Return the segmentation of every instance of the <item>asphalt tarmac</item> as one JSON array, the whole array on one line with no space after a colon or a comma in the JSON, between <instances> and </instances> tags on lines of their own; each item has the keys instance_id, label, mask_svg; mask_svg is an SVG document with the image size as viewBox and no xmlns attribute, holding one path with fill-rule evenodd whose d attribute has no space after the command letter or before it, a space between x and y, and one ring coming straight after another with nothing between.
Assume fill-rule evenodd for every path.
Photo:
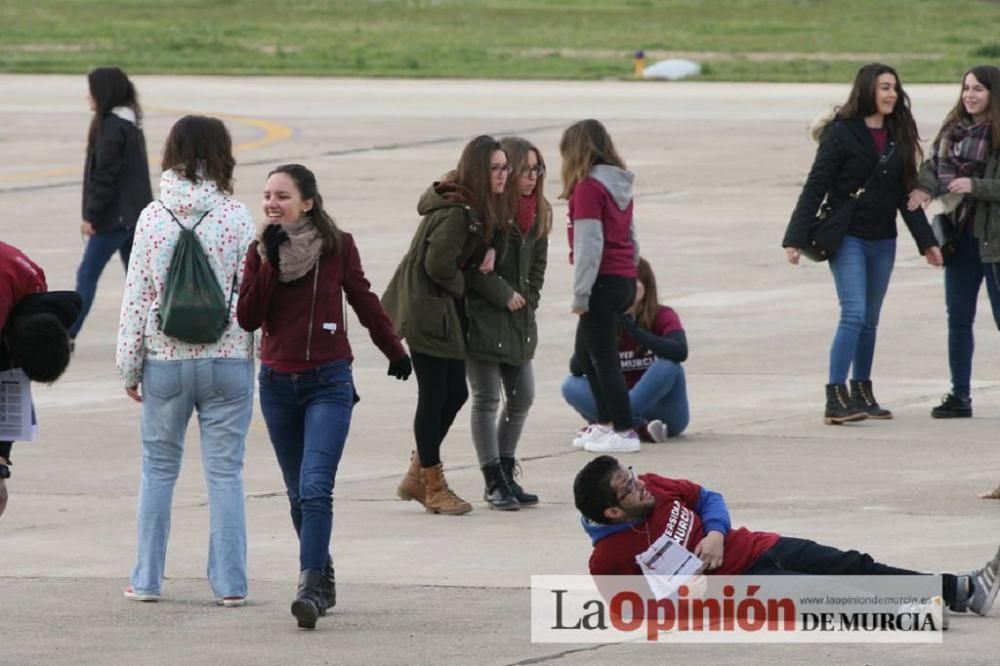
<instances>
[{"instance_id":1,"label":"asphalt tarmac","mask_svg":"<svg viewBox=\"0 0 1000 666\"><path fill-rule=\"evenodd\" d=\"M992 557L1000 540L1000 503L975 499L1000 481L996 438L1000 421L1000 341L982 295L973 385L975 419L932 421L928 411L948 389L943 273L926 265L901 223L896 266L882 315L874 371L876 394L896 419L831 428L821 424L828 351L839 313L827 265L789 266L779 242L815 150L805 131L811 118L846 98L848 86L820 85L137 77L150 156L156 163L169 126L184 112L224 117L237 145L236 195L260 218L259 199L267 171L279 163L302 162L316 171L327 208L356 239L371 283L381 293L417 227L416 201L428 184L454 165L465 142L477 134L522 135L539 145L550 169L545 188L557 214L539 320L536 399L520 446L525 486L543 497L539 507L508 513L487 510L464 408L442 449L450 484L476 508L464 517L434 516L395 498L395 485L407 466L417 385L385 377L387 364L352 314L351 328L359 402L337 481L334 544L340 603L314 632L298 631L288 610L297 579L297 548L281 478L258 412L249 435L245 469L249 534L250 604L243 608L217 608L205 579L208 509L195 427L189 433L183 471L176 489L163 602L139 605L121 597L135 554L135 509L140 467L139 408L125 396L113 364L123 269L110 262L66 376L52 387L35 387L41 433L35 442L14 445L9 507L0 521L0 664L599 664L1000 663L1000 609L989 617L953 616L943 643L931 645L598 645L539 644L530 642L530 575L585 573L590 547L572 503L571 479L590 456L569 446L580 420L559 397L576 323L569 311L571 276L563 227L565 203L557 200L560 133L572 121L592 116L604 121L637 179L635 211L642 251L656 270L662 301L678 310L691 343L687 374L693 422L684 437L646 446L627 461L637 469L697 481L725 495L735 524L862 550L889 564L926 571L968 571ZM88 120L85 76L0 76L0 235L44 266L51 289L71 289L83 246L79 233L81 177ZM958 93L958 85L909 88L922 136L929 141Z\"/></svg>"}]
</instances>

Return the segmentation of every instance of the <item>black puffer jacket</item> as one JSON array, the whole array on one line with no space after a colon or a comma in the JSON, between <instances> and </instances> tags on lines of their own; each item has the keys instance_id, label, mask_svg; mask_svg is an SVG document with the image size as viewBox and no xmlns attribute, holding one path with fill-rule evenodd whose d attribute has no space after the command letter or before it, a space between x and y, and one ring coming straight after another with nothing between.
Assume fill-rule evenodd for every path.
<instances>
[{"instance_id":1,"label":"black puffer jacket","mask_svg":"<svg viewBox=\"0 0 1000 666\"><path fill-rule=\"evenodd\" d=\"M143 132L135 124L108 112L102 119L101 126L92 148L86 156L83 188L82 217L93 225L96 231L102 232L120 228L134 228L140 213L152 200L148 160Z\"/></svg>"},{"instance_id":2,"label":"black puffer jacket","mask_svg":"<svg viewBox=\"0 0 1000 666\"><path fill-rule=\"evenodd\" d=\"M870 132L862 119L834 119L823 129L815 159L789 223L782 243L783 247L803 247L807 245L809 232L820 204L828 193L834 207L843 202L870 178L880 158ZM892 151L888 160L880 166L855 207L847 234L869 240L891 239L897 237L896 220L897 211L901 214L922 255L930 247L937 245L923 209L908 212L906 205L908 193L903 182L903 159L889 129L890 135L886 152Z\"/></svg>"}]
</instances>

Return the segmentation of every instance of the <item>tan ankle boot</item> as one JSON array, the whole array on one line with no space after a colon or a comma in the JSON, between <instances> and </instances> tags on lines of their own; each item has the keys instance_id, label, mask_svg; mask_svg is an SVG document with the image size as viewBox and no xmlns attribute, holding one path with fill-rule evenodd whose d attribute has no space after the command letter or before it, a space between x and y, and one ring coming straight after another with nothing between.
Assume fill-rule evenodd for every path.
<instances>
[{"instance_id":1,"label":"tan ankle boot","mask_svg":"<svg viewBox=\"0 0 1000 666\"><path fill-rule=\"evenodd\" d=\"M444 477L442 464L440 463L432 467L421 469L426 490L424 505L428 512L452 515L460 515L472 511L472 505L461 498L451 491Z\"/></svg>"},{"instance_id":2,"label":"tan ankle boot","mask_svg":"<svg viewBox=\"0 0 1000 666\"><path fill-rule=\"evenodd\" d=\"M425 487L423 479L421 475L421 467L419 457L416 451L412 451L408 470L397 488L397 496L404 500L415 500L423 505L425 502Z\"/></svg>"}]
</instances>

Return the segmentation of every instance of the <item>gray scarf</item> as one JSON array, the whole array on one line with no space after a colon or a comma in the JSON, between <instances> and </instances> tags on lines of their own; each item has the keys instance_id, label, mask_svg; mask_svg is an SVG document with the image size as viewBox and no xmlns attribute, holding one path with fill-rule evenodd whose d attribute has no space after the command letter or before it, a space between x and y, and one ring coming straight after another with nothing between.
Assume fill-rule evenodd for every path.
<instances>
[{"instance_id":1,"label":"gray scarf","mask_svg":"<svg viewBox=\"0 0 1000 666\"><path fill-rule=\"evenodd\" d=\"M282 226L289 237L288 241L279 246L279 282L291 282L304 276L316 265L323 248L322 239L311 218L304 217L293 223ZM258 250L261 257L266 261L266 252L261 238L263 231L270 223L266 222L258 226Z\"/></svg>"}]
</instances>

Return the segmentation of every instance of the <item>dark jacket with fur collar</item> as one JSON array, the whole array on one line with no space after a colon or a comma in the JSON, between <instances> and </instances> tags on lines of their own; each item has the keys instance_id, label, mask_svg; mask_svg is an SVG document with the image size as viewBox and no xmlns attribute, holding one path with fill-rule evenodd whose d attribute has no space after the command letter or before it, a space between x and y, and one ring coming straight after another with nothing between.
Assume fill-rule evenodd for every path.
<instances>
[{"instance_id":1,"label":"dark jacket with fur collar","mask_svg":"<svg viewBox=\"0 0 1000 666\"><path fill-rule=\"evenodd\" d=\"M793 213L782 243L784 247L805 247L808 242L809 232L820 204L827 195L835 208L868 180L880 159L873 139L863 120L834 118L823 128L816 157ZM897 211L901 214L921 254L937 244L922 208L912 212L906 209L907 192L903 180L903 159L890 131L887 153L891 151L889 159L880 166L855 207L847 234L868 240L890 239L897 237L896 220Z\"/></svg>"}]
</instances>

